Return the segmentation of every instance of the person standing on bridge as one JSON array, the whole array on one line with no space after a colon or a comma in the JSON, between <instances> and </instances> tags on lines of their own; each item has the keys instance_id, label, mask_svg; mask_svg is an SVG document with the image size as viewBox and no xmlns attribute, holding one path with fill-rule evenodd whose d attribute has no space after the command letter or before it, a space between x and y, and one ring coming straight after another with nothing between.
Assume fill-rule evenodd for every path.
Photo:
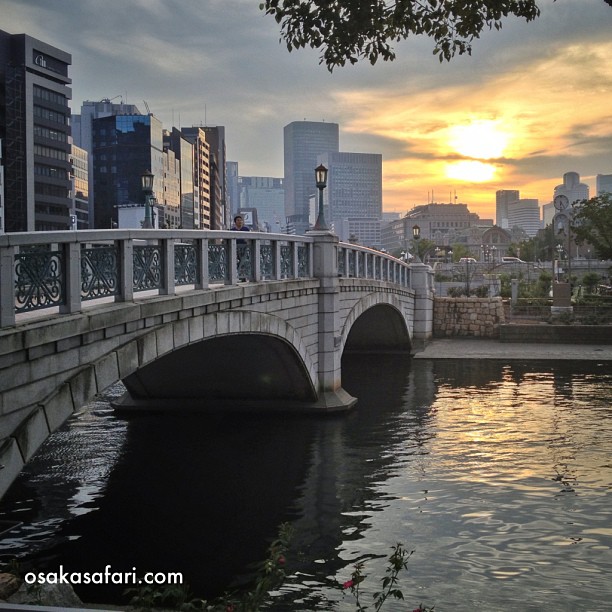
<instances>
[{"instance_id":1,"label":"person standing on bridge","mask_svg":"<svg viewBox=\"0 0 612 612\"><path fill-rule=\"evenodd\" d=\"M241 272L241 263L244 258L246 268L250 259L246 240L241 238L236 240L237 248L237 268L240 281L245 281L248 279L244 276L240 276ZM242 215L236 215L234 218L234 223L231 228L231 231L250 231L250 229L244 222Z\"/></svg>"}]
</instances>

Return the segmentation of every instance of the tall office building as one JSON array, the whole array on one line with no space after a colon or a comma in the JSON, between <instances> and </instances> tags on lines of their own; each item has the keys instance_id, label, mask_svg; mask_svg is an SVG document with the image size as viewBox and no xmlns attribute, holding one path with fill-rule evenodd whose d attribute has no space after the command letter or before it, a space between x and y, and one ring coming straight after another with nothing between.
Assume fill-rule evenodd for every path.
<instances>
[{"instance_id":1,"label":"tall office building","mask_svg":"<svg viewBox=\"0 0 612 612\"><path fill-rule=\"evenodd\" d=\"M596 177L596 192L598 196L599 196L605 193L612 194L612 174L598 174Z\"/></svg>"},{"instance_id":2,"label":"tall office building","mask_svg":"<svg viewBox=\"0 0 612 612\"><path fill-rule=\"evenodd\" d=\"M498 226L505 229L509 229L508 214L508 206L516 202L520 199L519 190L498 190L496 193L496 217L495 221Z\"/></svg>"},{"instance_id":3,"label":"tall office building","mask_svg":"<svg viewBox=\"0 0 612 612\"><path fill-rule=\"evenodd\" d=\"M171 132L164 130L164 152L170 150L174 153L175 157L180 163L180 170L179 174L180 182L180 228L185 229L192 229L200 227L199 202L194 189L194 145L177 128L173 128Z\"/></svg>"},{"instance_id":4,"label":"tall office building","mask_svg":"<svg viewBox=\"0 0 612 612\"><path fill-rule=\"evenodd\" d=\"M72 185L71 193L72 197L72 208L71 229L89 229L89 186L88 173L89 157L88 152L72 143L71 152L72 176L71 175Z\"/></svg>"},{"instance_id":5,"label":"tall office building","mask_svg":"<svg viewBox=\"0 0 612 612\"><path fill-rule=\"evenodd\" d=\"M370 153L331 152L322 154L317 157L317 166L320 162L328 168L328 185L324 192L326 207L325 216L328 223L333 223L335 231L343 242L354 238L362 245L376 247L381 245L380 229L382 214L382 155Z\"/></svg>"},{"instance_id":6,"label":"tall office building","mask_svg":"<svg viewBox=\"0 0 612 612\"><path fill-rule=\"evenodd\" d=\"M240 204L239 175L239 166L238 162L232 161L226 161L227 179L227 187L226 191L228 203L228 207L230 212L230 217L233 222L233 217L238 209Z\"/></svg>"},{"instance_id":7,"label":"tall office building","mask_svg":"<svg viewBox=\"0 0 612 612\"><path fill-rule=\"evenodd\" d=\"M210 146L210 191L211 205L210 228L214 230L228 228L230 221L230 213L227 207L227 184L226 153L225 126L199 126L206 136L206 140Z\"/></svg>"},{"instance_id":8,"label":"tall office building","mask_svg":"<svg viewBox=\"0 0 612 612\"><path fill-rule=\"evenodd\" d=\"M201 229L211 229L211 188L210 145L206 139L206 134L202 128L198 127L192 127L190 128L181 128L181 133L193 146L193 168L194 210L195 227Z\"/></svg>"},{"instance_id":9,"label":"tall office building","mask_svg":"<svg viewBox=\"0 0 612 612\"><path fill-rule=\"evenodd\" d=\"M98 101L83 101L80 114L74 114L71 118L73 143L88 152L91 161L93 149L92 132L92 123L94 119L105 117L120 115L141 115L141 113L135 105L128 104L124 104L123 101L116 103L107 98ZM94 179L94 165L90 162L88 171L89 193L90 193L89 204L89 227L95 227L95 208L93 183Z\"/></svg>"},{"instance_id":10,"label":"tall office building","mask_svg":"<svg viewBox=\"0 0 612 612\"><path fill-rule=\"evenodd\" d=\"M518 227L523 230L531 238L535 237L541 226L539 203L538 199L520 199L517 201L509 204L508 209L508 229L512 230L513 228Z\"/></svg>"},{"instance_id":11,"label":"tall office building","mask_svg":"<svg viewBox=\"0 0 612 612\"><path fill-rule=\"evenodd\" d=\"M92 141L94 173L95 228L111 228L118 222L117 207L145 202L141 184L141 175L149 169L154 175L153 194L159 203L164 201L163 191L164 161L162 123L150 113L149 115L119 115L93 119ZM160 224L165 220L159 219Z\"/></svg>"},{"instance_id":12,"label":"tall office building","mask_svg":"<svg viewBox=\"0 0 612 612\"><path fill-rule=\"evenodd\" d=\"M256 209L259 230L277 233L283 232L285 228L285 194L282 178L266 177L252 177L240 176L238 180L239 194L239 209Z\"/></svg>"},{"instance_id":13,"label":"tall office building","mask_svg":"<svg viewBox=\"0 0 612 612\"><path fill-rule=\"evenodd\" d=\"M285 213L288 223L293 226L297 234L302 234L309 229L309 198L316 192L315 171L318 156L325 153L339 153L339 125L334 123L302 121L289 123L284 128L284 169Z\"/></svg>"},{"instance_id":14,"label":"tall office building","mask_svg":"<svg viewBox=\"0 0 612 612\"><path fill-rule=\"evenodd\" d=\"M71 64L71 54L24 34L13 35L0 29L0 138L3 148L5 193L4 222L6 232L44 230L69 230L71 205L70 190L70 110L68 104L71 94L68 70Z\"/></svg>"}]
</instances>

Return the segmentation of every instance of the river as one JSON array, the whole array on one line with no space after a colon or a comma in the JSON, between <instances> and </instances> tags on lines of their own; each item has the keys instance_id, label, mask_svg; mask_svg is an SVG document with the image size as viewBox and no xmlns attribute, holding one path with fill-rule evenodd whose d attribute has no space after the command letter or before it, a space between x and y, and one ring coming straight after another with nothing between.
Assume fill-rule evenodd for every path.
<instances>
[{"instance_id":1,"label":"river","mask_svg":"<svg viewBox=\"0 0 612 612\"><path fill-rule=\"evenodd\" d=\"M502 363L498 361L412 360L400 356L354 355L343 359L343 386L360 401L352 413L324 418L280 415L229 415L159 414L118 417L108 402L123 391L118 384L80 412L46 442L0 503L0 520L22 521L22 525L0 540L0 561L18 560L22 571L101 571L109 563L115 571L182 572L195 596L213 596L248 579L253 564L262 560L281 523L290 521L295 531L286 567L291 576L274 596L270 610L355 610L354 598L339 586L349 578L356 562L365 562L362 603L370 606L372 592L379 589L392 546L400 542L413 553L399 579L405 602L390 602L383 610L409 611L424 603L439 612L473 610L508 612L516 610L609 611L612 594L612 375L610 363ZM83 600L100 603L127 603L122 586L95 586L75 588Z\"/></svg>"}]
</instances>

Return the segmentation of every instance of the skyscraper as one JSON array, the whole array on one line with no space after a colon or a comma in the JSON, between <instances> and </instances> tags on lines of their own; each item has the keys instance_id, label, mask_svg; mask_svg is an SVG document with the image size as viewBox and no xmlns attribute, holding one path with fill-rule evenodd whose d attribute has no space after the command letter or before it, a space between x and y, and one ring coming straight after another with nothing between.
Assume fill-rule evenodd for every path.
<instances>
[{"instance_id":1,"label":"skyscraper","mask_svg":"<svg viewBox=\"0 0 612 612\"><path fill-rule=\"evenodd\" d=\"M520 196L518 190L498 190L496 193L496 217L495 221L498 226L505 229L509 229L508 214L508 209L509 205L519 200Z\"/></svg>"},{"instance_id":2,"label":"skyscraper","mask_svg":"<svg viewBox=\"0 0 612 612\"><path fill-rule=\"evenodd\" d=\"M226 153L225 126L201 126L200 129L206 134L206 140L210 146L210 203L211 201L210 229L217 230L229 227L229 212L227 209ZM188 128L183 128L183 131L187 132Z\"/></svg>"},{"instance_id":3,"label":"skyscraper","mask_svg":"<svg viewBox=\"0 0 612 612\"><path fill-rule=\"evenodd\" d=\"M596 191L598 196L605 193L612 194L612 174L602 175L604 174L597 174L596 179Z\"/></svg>"},{"instance_id":4,"label":"skyscraper","mask_svg":"<svg viewBox=\"0 0 612 612\"><path fill-rule=\"evenodd\" d=\"M527 235L531 238L535 236L541 227L539 203L538 199L520 199L515 202L509 204L508 209L508 229L512 229L518 227L525 231Z\"/></svg>"},{"instance_id":5,"label":"skyscraper","mask_svg":"<svg viewBox=\"0 0 612 612\"><path fill-rule=\"evenodd\" d=\"M564 195L568 198L571 205L578 201L590 198L589 197L589 186L580 182L580 175L576 172L568 172L563 175L563 184L556 186L554 190L554 196L560 195Z\"/></svg>"},{"instance_id":6,"label":"skyscraper","mask_svg":"<svg viewBox=\"0 0 612 612\"><path fill-rule=\"evenodd\" d=\"M141 175L148 169L154 174L153 194L160 203L164 201L163 191L164 169L162 123L150 113L149 115L119 115L93 119L92 141L94 169L95 228L110 228L118 221L116 207L145 202L141 186Z\"/></svg>"},{"instance_id":7,"label":"skyscraper","mask_svg":"<svg viewBox=\"0 0 612 612\"><path fill-rule=\"evenodd\" d=\"M120 103L115 103L110 99L106 98L99 101L84 101L81 107L81 113L72 115L71 119L72 129L72 135L74 144L88 152L90 161L88 172L89 191L90 195L89 202L89 228L95 227L95 208L93 183L94 181L94 166L91 162L93 149L92 136L92 120L99 118L120 115L140 115L141 113L135 105L127 104L121 100Z\"/></svg>"},{"instance_id":8,"label":"skyscraper","mask_svg":"<svg viewBox=\"0 0 612 612\"><path fill-rule=\"evenodd\" d=\"M325 213L328 224L333 222L335 231L342 241L347 241L354 236L360 244L377 247L381 245L380 228L382 213L382 155L370 153L332 152L319 155L316 164L323 163L328 169L328 186L324 193L328 205Z\"/></svg>"},{"instance_id":9,"label":"skyscraper","mask_svg":"<svg viewBox=\"0 0 612 612\"><path fill-rule=\"evenodd\" d=\"M68 104L71 94L68 72L72 55L25 34L12 35L0 29L0 140L3 146L5 195L4 222L6 232L69 229L71 208L70 111Z\"/></svg>"},{"instance_id":10,"label":"skyscraper","mask_svg":"<svg viewBox=\"0 0 612 612\"><path fill-rule=\"evenodd\" d=\"M288 222L295 227L296 233L302 234L309 229L308 219L309 215L309 198L316 192L315 171L318 156L325 153L339 153L339 125L334 123L302 121L289 123L284 128L284 169L285 213Z\"/></svg>"}]
</instances>

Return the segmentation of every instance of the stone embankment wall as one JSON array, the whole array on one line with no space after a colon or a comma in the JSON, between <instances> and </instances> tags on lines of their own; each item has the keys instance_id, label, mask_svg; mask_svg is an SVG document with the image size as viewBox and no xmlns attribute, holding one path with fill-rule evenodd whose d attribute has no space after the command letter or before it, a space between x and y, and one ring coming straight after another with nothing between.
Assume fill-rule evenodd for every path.
<instances>
[{"instance_id":1,"label":"stone embankment wall","mask_svg":"<svg viewBox=\"0 0 612 612\"><path fill-rule=\"evenodd\" d=\"M505 322L504 312L501 298L483 298L467 297L451 298L434 298L434 310L433 333L434 337L444 337L465 336L499 338L500 325Z\"/></svg>"}]
</instances>

